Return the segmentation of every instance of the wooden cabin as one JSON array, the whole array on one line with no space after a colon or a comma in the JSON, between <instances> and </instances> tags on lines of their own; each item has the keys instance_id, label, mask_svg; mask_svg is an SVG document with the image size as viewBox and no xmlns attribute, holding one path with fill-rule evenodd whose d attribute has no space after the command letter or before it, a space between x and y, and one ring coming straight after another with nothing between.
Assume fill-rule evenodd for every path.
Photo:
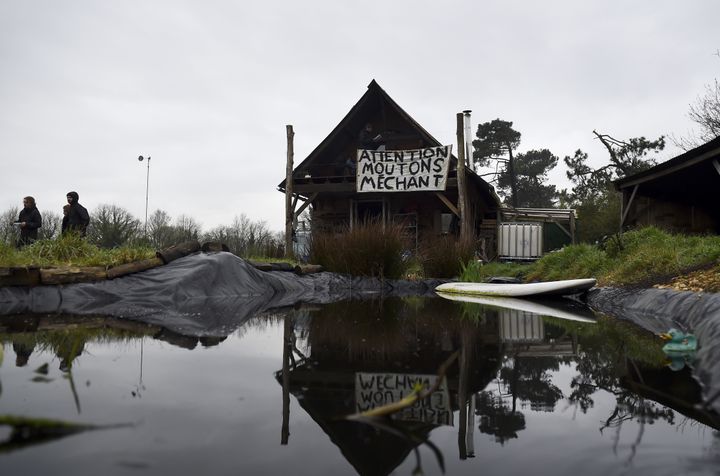
<instances>
[{"instance_id":1,"label":"wooden cabin","mask_svg":"<svg viewBox=\"0 0 720 476\"><path fill-rule=\"evenodd\" d=\"M403 223L416 247L423 239L456 232L458 220L457 158L422 127L406 112L373 80L365 93L327 137L292 171L293 208L296 220L300 213L310 206L312 230L343 230L369 219ZM448 151L446 179L441 189L433 188L434 183L412 183L410 187L404 179L373 183L362 176L360 185L357 179L365 166L359 150L370 150L378 161L390 160L396 151L415 151L421 149L440 154ZM473 235L483 242L478 244L489 250L495 250L496 220L499 200L492 187L467 166L465 170L468 210L472 217ZM286 192L286 179L279 186L279 191ZM455 124L454 118L448 116L448 124Z\"/></svg>"},{"instance_id":2,"label":"wooden cabin","mask_svg":"<svg viewBox=\"0 0 720 476\"><path fill-rule=\"evenodd\" d=\"M621 229L653 225L672 232L693 233L720 233L720 209L717 205L720 185L720 137L649 169L631 176L615 181L615 188L622 193Z\"/></svg>"}]
</instances>

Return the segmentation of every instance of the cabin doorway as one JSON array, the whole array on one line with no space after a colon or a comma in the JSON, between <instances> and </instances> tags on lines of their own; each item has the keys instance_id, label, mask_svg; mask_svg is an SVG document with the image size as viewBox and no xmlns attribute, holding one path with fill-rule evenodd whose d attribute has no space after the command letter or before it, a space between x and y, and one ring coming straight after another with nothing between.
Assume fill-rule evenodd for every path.
<instances>
[{"instance_id":1,"label":"cabin doorway","mask_svg":"<svg viewBox=\"0 0 720 476\"><path fill-rule=\"evenodd\" d=\"M353 200L351 207L351 226L371 221L377 221L382 223L386 223L387 212L388 208L387 204L385 200Z\"/></svg>"}]
</instances>

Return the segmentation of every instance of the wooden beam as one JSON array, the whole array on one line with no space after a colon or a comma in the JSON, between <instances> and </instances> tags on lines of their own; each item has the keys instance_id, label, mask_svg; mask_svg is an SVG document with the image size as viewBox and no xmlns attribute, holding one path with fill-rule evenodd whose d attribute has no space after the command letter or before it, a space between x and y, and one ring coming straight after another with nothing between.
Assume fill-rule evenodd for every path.
<instances>
[{"instance_id":1,"label":"wooden beam","mask_svg":"<svg viewBox=\"0 0 720 476\"><path fill-rule=\"evenodd\" d=\"M623 227L631 206L635 197L637 191L639 187L639 184L636 184L633 189L631 196L626 206L625 205L625 209L622 213L622 215L620 223L620 230L618 231L622 231Z\"/></svg>"},{"instance_id":2,"label":"wooden beam","mask_svg":"<svg viewBox=\"0 0 720 476\"><path fill-rule=\"evenodd\" d=\"M297 219L304 210L317 198L318 194L317 192L310 197L304 203L295 213L295 219Z\"/></svg>"},{"instance_id":3,"label":"wooden beam","mask_svg":"<svg viewBox=\"0 0 720 476\"><path fill-rule=\"evenodd\" d=\"M554 224L572 240L574 240L574 237L572 233L565 228L562 224L557 221L551 219L546 222L552 223Z\"/></svg>"},{"instance_id":4,"label":"wooden beam","mask_svg":"<svg viewBox=\"0 0 720 476\"><path fill-rule=\"evenodd\" d=\"M454 214L460 218L460 214L459 211L455 205L446 197L440 193L435 191L435 195L451 210Z\"/></svg>"}]
</instances>

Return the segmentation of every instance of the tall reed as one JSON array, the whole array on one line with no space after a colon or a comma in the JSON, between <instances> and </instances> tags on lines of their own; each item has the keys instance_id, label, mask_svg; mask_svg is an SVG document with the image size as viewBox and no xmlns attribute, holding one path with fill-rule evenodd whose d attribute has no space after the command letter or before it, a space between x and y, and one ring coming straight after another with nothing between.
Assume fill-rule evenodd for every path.
<instances>
[{"instance_id":1,"label":"tall reed","mask_svg":"<svg viewBox=\"0 0 720 476\"><path fill-rule=\"evenodd\" d=\"M401 225L392 223L384 224L376 220L371 220L361 224L346 228L338 232L315 232L310 242L310 261L322 265L329 271L354 275L393 279L404 277L410 262L405 258L408 248L408 244Z\"/></svg>"}]
</instances>

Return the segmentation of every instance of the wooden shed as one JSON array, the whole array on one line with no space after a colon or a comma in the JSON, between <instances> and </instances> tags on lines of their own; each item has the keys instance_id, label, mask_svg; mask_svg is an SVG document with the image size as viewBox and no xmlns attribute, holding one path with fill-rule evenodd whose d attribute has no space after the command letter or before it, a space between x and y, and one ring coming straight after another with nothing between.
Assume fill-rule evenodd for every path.
<instances>
[{"instance_id":1,"label":"wooden shed","mask_svg":"<svg viewBox=\"0 0 720 476\"><path fill-rule=\"evenodd\" d=\"M640 173L615 181L615 188L622 193L621 222L621 229L652 225L672 232L693 233L720 233L720 207L716 204L720 198L720 137Z\"/></svg>"},{"instance_id":2,"label":"wooden shed","mask_svg":"<svg viewBox=\"0 0 720 476\"><path fill-rule=\"evenodd\" d=\"M422 186L400 187L397 180L377 186L369 191L358 186L358 164L362 164L359 150L376 149L378 156L387 157L396 151L428 150L432 153L448 150L409 115L373 80L365 93L327 137L292 171L292 207L296 219L309 205L313 231L333 229L338 230L355 225L369 219L403 223L409 235L417 244L426 237L453 233L457 226L458 207L457 158L448 151L446 179L441 190ZM487 249L493 249L499 200L492 187L467 166L465 170L468 209L472 219L474 236L482 240ZM279 184L279 191L286 192L286 179ZM455 125L454 118L448 117L448 124Z\"/></svg>"}]
</instances>

